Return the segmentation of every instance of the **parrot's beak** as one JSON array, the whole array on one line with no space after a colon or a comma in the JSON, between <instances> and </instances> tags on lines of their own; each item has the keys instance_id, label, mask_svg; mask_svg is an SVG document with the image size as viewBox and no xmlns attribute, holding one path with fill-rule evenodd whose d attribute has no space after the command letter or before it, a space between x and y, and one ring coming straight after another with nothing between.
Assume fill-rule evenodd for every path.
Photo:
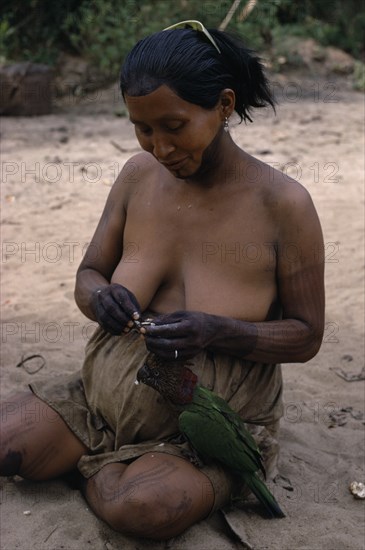
<instances>
[{"instance_id":1,"label":"parrot's beak","mask_svg":"<svg viewBox=\"0 0 365 550\"><path fill-rule=\"evenodd\" d=\"M150 374L151 375L149 367L145 364L137 371L136 382L134 382L138 384L140 383L144 383L146 384L150 378Z\"/></svg>"}]
</instances>

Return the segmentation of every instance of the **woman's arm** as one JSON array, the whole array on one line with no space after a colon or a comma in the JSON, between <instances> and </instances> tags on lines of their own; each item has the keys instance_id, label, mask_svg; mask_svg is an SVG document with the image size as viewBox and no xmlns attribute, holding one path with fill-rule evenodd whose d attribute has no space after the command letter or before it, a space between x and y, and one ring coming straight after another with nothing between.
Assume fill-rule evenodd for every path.
<instances>
[{"instance_id":1,"label":"woman's arm","mask_svg":"<svg viewBox=\"0 0 365 550\"><path fill-rule=\"evenodd\" d=\"M294 186L284 203L280 216L280 228L277 252L277 278L278 294L282 309L282 320L251 323L229 320L222 322L209 348L235 354L241 350L247 359L265 362L305 362L312 358L319 350L323 338L325 297L324 284L324 247L321 226L311 198L307 191L300 186Z\"/></svg>"},{"instance_id":2,"label":"woman's arm","mask_svg":"<svg viewBox=\"0 0 365 550\"><path fill-rule=\"evenodd\" d=\"M75 291L75 300L81 311L89 318L97 321L108 331L116 334L121 333L127 322L131 320L134 313L138 314L133 318L138 318L140 311L139 305L134 295L122 286L117 284L110 284L111 277L123 255L123 238L129 189L128 180L130 173L130 165L138 163L138 156L132 158L126 163L114 184L111 190L98 225L77 272Z\"/></svg>"}]
</instances>

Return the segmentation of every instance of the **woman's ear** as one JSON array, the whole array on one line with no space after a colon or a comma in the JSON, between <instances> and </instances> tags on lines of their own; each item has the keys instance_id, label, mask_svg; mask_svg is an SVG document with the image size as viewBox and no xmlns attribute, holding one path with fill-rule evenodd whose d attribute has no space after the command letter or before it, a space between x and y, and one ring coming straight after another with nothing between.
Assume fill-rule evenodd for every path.
<instances>
[{"instance_id":1,"label":"woman's ear","mask_svg":"<svg viewBox=\"0 0 365 550\"><path fill-rule=\"evenodd\" d=\"M220 108L222 116L222 119L229 118L232 114L234 110L235 106L235 92L231 89L227 88L222 91L220 97Z\"/></svg>"}]
</instances>

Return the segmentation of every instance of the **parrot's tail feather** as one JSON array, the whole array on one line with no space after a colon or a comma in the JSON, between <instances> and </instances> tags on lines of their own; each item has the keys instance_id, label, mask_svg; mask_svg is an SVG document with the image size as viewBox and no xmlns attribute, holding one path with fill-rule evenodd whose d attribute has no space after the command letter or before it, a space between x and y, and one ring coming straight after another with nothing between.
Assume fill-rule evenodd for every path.
<instances>
[{"instance_id":1,"label":"parrot's tail feather","mask_svg":"<svg viewBox=\"0 0 365 550\"><path fill-rule=\"evenodd\" d=\"M264 506L270 518L279 518L286 517L284 513L281 509L278 503L265 484L255 475L245 478L247 484L257 498Z\"/></svg>"}]
</instances>

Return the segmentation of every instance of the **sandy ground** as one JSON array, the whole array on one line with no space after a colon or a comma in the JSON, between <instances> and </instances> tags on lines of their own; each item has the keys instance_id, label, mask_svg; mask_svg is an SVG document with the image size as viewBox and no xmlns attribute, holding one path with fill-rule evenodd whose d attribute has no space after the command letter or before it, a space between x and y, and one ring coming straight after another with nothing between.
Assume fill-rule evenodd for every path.
<instances>
[{"instance_id":1,"label":"sandy ground","mask_svg":"<svg viewBox=\"0 0 365 550\"><path fill-rule=\"evenodd\" d=\"M312 80L293 83L284 79L278 87L280 104L276 118L269 111L257 113L254 124L232 128L232 133L239 144L249 152L298 179L311 193L322 223L326 246L326 277L327 299L326 328L322 347L318 355L306 364L286 364L283 369L285 382L285 412L282 422L280 472L291 481L291 491L278 486L270 486L288 514L284 520L267 521L254 509L229 511L229 521L249 547L257 549L358 550L365 548L364 501L354 499L347 488L352 481L365 481L364 462L364 381L348 382L329 369L336 366L350 373L359 373L363 367L364 347L364 189L363 185L364 107L363 96L338 83ZM2 120L3 153L2 176L2 353L1 394L5 401L14 390L24 388L29 381L60 372L72 372L81 366L84 346L93 326L78 310L72 298L75 272L100 215L111 184L122 165L138 147L130 123L114 114L120 107L118 94L112 90L101 92L78 105L70 97L57 107L53 115L36 118L7 118ZM80 495L61 481L38 483L2 478L1 521L1 550L162 549L227 550L243 546L231 537L220 514L195 526L181 536L166 543L153 543L126 537L115 533L93 515ZM31 374L42 363L37 357L17 368L20 359L36 353L44 355L45 364L39 372ZM113 145L112 140L127 151L121 152Z\"/></svg>"}]
</instances>

